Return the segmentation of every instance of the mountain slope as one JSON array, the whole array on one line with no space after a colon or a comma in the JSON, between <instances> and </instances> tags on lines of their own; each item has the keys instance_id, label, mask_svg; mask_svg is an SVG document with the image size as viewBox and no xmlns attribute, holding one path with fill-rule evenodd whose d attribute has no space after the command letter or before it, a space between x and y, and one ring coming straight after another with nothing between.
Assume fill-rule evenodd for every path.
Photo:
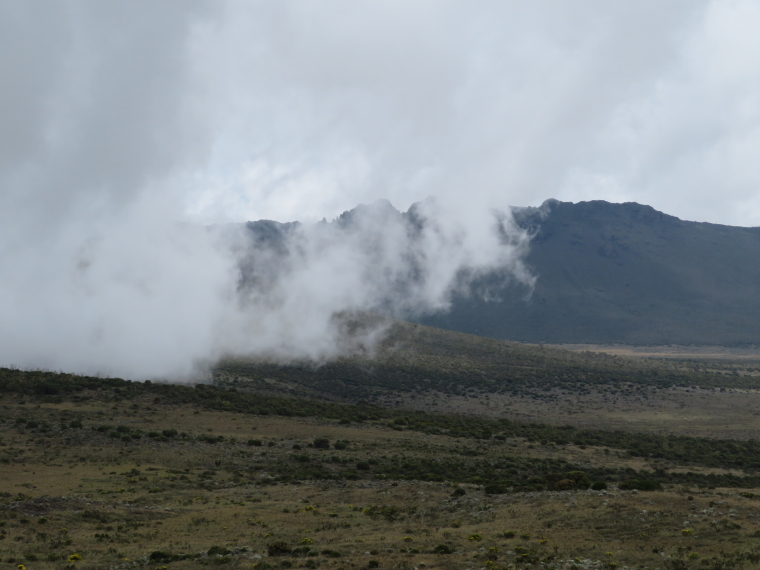
<instances>
[{"instance_id":1,"label":"mountain slope","mask_svg":"<svg viewBox=\"0 0 760 570\"><path fill-rule=\"evenodd\" d=\"M502 283L499 275L488 276L474 284L474 290L489 294L454 298L451 311L419 318L421 324L494 338L529 342L666 345L760 345L760 228L746 228L685 221L636 203L614 204L601 201L571 203L548 200L539 208L514 209L515 220L533 235L526 261L537 279L533 292L520 285ZM292 255L287 241L299 227L299 223L281 224L269 221L248 222L252 243L269 254L241 264L243 283L266 287L269 274L276 275L281 264ZM389 216L407 220L411 227L424 222L416 218L414 206L404 215L385 202L353 209L332 222L339 229L349 228L356 213L374 209L377 219ZM394 284L404 291L404 283Z\"/></svg>"},{"instance_id":2,"label":"mountain slope","mask_svg":"<svg viewBox=\"0 0 760 570\"><path fill-rule=\"evenodd\" d=\"M516 221L536 234L526 261L538 277L534 291L526 300L527 291L512 287L499 287L492 277L479 284L497 288L500 300L488 302L477 298L456 298L450 312L421 319L427 325L496 338L533 342L574 343L687 344L760 344L760 228L745 228L684 221L636 203L613 204L602 201L567 203L549 200L540 207L515 210Z\"/></svg>"}]
</instances>

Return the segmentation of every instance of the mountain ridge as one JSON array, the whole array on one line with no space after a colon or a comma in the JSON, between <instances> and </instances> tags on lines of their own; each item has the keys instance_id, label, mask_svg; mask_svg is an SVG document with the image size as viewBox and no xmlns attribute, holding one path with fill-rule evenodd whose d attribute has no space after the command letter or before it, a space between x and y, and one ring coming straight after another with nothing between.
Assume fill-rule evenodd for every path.
<instances>
[{"instance_id":1,"label":"mountain ridge","mask_svg":"<svg viewBox=\"0 0 760 570\"><path fill-rule=\"evenodd\" d=\"M519 283L503 283L503 276L493 272L474 281L471 295L454 294L450 311L413 319L421 324L499 339L560 344L707 345L739 346L760 344L760 235L760 227L742 227L683 220L636 202L617 204L599 200L574 203L548 199L540 207L512 208L515 223L532 236L525 263L537 278L533 289ZM299 223L247 222L254 243L278 249ZM349 210L331 222L345 229L357 212L377 208L384 215L404 216L413 224L420 224L414 204L406 213L398 212L387 200Z\"/></svg>"},{"instance_id":2,"label":"mountain ridge","mask_svg":"<svg viewBox=\"0 0 760 570\"><path fill-rule=\"evenodd\" d=\"M760 343L760 264L760 228L747 228L686 221L637 203L613 204L603 201L573 203L550 200L538 208L515 211L516 222L534 235L525 261L538 278L528 301L523 301L526 293L502 287L500 303L487 302L477 298L455 297L450 313L422 318L424 324L496 338L534 342L570 343L683 344L708 344L739 345Z\"/></svg>"}]
</instances>

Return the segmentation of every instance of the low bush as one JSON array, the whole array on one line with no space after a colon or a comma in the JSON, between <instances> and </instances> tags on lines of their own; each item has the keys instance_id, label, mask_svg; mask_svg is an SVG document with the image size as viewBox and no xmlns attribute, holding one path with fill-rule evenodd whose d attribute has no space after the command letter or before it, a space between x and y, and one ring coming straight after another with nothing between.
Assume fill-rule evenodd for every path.
<instances>
[{"instance_id":1,"label":"low bush","mask_svg":"<svg viewBox=\"0 0 760 570\"><path fill-rule=\"evenodd\" d=\"M292 553L292 549L286 542L282 541L275 541L277 542L270 543L267 547L267 551L269 556L283 556L288 555Z\"/></svg>"},{"instance_id":2,"label":"low bush","mask_svg":"<svg viewBox=\"0 0 760 570\"><path fill-rule=\"evenodd\" d=\"M631 480L621 481L617 486L622 490L656 491L664 489L659 482L651 480L643 480L637 479L635 480Z\"/></svg>"},{"instance_id":3,"label":"low bush","mask_svg":"<svg viewBox=\"0 0 760 570\"><path fill-rule=\"evenodd\" d=\"M342 556L340 552L338 551L327 549L325 549L321 551L321 555L332 558L337 558Z\"/></svg>"}]
</instances>

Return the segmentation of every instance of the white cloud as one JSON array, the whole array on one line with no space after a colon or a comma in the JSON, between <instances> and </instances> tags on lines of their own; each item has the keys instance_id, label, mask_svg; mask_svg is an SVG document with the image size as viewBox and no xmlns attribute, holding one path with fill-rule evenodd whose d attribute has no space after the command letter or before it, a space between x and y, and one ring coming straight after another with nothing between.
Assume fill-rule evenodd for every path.
<instances>
[{"instance_id":1,"label":"white cloud","mask_svg":"<svg viewBox=\"0 0 760 570\"><path fill-rule=\"evenodd\" d=\"M602 0L513 2L281 1L50 2L32 1L0 4L0 263L0 362L137 375L187 373L195 360L211 359L228 348L305 354L303 346L319 347L310 355L329 354L339 340L331 318L339 310L377 307L390 301L397 312L444 307L461 274L502 264L519 275L519 251L497 246L492 208L537 204L548 198L634 200L688 219L744 225L760 223L759 119L760 67L760 7L753 1L607 2ZM385 253L378 261L356 244L341 244L308 230L301 263L280 274L279 300L237 305L234 259L216 234L189 230L184 222L227 222L264 218L311 222L384 197L403 210L429 196L436 196L441 231L419 251L428 278L405 300L392 296L392 282L378 277L409 272L409 243L398 225L365 228ZM309 327L285 326L308 315Z\"/></svg>"}]
</instances>

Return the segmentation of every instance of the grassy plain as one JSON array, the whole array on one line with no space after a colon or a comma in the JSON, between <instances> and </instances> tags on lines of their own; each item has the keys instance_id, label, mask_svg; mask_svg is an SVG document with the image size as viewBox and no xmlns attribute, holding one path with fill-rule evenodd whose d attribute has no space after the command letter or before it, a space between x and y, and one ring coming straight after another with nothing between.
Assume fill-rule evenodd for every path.
<instances>
[{"instance_id":1,"label":"grassy plain","mask_svg":"<svg viewBox=\"0 0 760 570\"><path fill-rule=\"evenodd\" d=\"M756 568L760 563L760 363L753 360L672 355L666 360L652 358L656 350L636 356L516 344L396 322L378 350L327 363L275 364L228 358L211 373L212 385L190 387L0 368L0 568L66 569L305 568L343 569L386 568L601 570L629 568L666 570Z\"/></svg>"},{"instance_id":2,"label":"grassy plain","mask_svg":"<svg viewBox=\"0 0 760 570\"><path fill-rule=\"evenodd\" d=\"M1 397L0 498L0 568L193 568L211 566L238 568L507 568L710 568L755 567L760 559L760 498L746 488L666 484L661 491L621 491L614 479L647 477L657 469L685 471L677 462L639 457L609 447L531 442L522 437L478 439L428 434L379 422L253 415L211 410L201 405L162 403L147 391L128 398L109 390L86 390L53 398L8 392ZM551 490L486 494L483 484L461 480L455 468L434 481L387 476L393 465L463 465L510 465L516 476L535 476L558 468L563 473L580 470L609 481L607 490ZM687 467L696 474L728 471L698 466ZM734 469L737 478L748 474Z\"/></svg>"},{"instance_id":3,"label":"grassy plain","mask_svg":"<svg viewBox=\"0 0 760 570\"><path fill-rule=\"evenodd\" d=\"M697 361L706 363L713 362L738 362L760 364L760 347L756 346L729 347L723 346L693 346L665 345L651 346L616 344L559 344L554 347L577 352L591 352L645 358L654 358Z\"/></svg>"},{"instance_id":4,"label":"grassy plain","mask_svg":"<svg viewBox=\"0 0 760 570\"><path fill-rule=\"evenodd\" d=\"M743 389L709 390L675 387L659 390L644 390L632 393L595 390L585 394L573 393L558 394L557 398L539 399L528 396L515 396L503 394L473 394L462 396L433 392L422 395L402 392L378 398L378 403L385 406L503 418L524 422L545 422L589 428L623 430L692 436L743 439L757 438L760 431L760 391Z\"/></svg>"},{"instance_id":5,"label":"grassy plain","mask_svg":"<svg viewBox=\"0 0 760 570\"><path fill-rule=\"evenodd\" d=\"M652 347L613 345L531 345L497 340L405 323L392 323L387 336L376 350L316 366L312 364L280 366L240 359L226 359L214 370L213 379L220 385L262 393L348 402L363 400L388 408L412 409L588 427L741 439L755 438L760 428L760 350L756 347Z\"/></svg>"}]
</instances>

